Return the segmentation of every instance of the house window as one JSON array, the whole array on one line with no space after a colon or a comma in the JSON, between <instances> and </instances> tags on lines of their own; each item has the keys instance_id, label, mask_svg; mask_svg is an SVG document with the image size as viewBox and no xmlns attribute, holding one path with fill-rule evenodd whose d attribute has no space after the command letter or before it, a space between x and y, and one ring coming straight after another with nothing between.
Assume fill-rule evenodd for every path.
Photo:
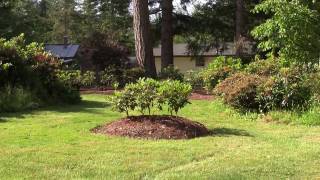
<instances>
[{"instance_id":1,"label":"house window","mask_svg":"<svg viewBox=\"0 0 320 180\"><path fill-rule=\"evenodd\" d=\"M195 63L196 67L201 67L205 66L205 62L204 58L196 58Z\"/></svg>"}]
</instances>

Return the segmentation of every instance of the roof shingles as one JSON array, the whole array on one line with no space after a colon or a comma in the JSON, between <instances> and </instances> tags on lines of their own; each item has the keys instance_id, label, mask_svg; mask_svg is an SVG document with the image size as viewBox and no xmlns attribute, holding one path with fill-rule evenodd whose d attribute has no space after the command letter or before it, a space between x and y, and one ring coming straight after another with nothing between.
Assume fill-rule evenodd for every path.
<instances>
[{"instance_id":1,"label":"roof shingles","mask_svg":"<svg viewBox=\"0 0 320 180\"><path fill-rule=\"evenodd\" d=\"M67 59L71 59L75 57L80 46L78 45L70 44L66 45L62 44L46 44L45 47L45 51L49 52L55 56L62 59L66 60Z\"/></svg>"}]
</instances>

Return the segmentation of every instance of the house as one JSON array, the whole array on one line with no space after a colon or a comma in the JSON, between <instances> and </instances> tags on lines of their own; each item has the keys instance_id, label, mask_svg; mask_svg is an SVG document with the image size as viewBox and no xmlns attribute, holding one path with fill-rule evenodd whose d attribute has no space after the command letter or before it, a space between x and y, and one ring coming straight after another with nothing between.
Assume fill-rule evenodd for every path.
<instances>
[{"instance_id":1,"label":"house","mask_svg":"<svg viewBox=\"0 0 320 180\"><path fill-rule=\"evenodd\" d=\"M199 70L205 67L211 62L213 61L215 57L220 56L235 56L235 47L234 43L225 43L223 50L221 48L215 49L217 48L213 48L196 58L194 56L190 55L188 51L187 44L174 44L173 48L174 60L174 66L180 70L180 72L185 73L191 70ZM154 51L153 52L155 57L155 61L156 69L158 73L161 71L161 47L157 47L152 50ZM249 55L253 53L252 46L253 45L249 44L245 46L245 53Z\"/></svg>"},{"instance_id":2,"label":"house","mask_svg":"<svg viewBox=\"0 0 320 180\"><path fill-rule=\"evenodd\" d=\"M45 44L45 51L49 52L56 57L62 60L63 60L64 63L69 63L75 60L77 53L79 49L80 45L74 44L69 44L67 39L66 37L63 44Z\"/></svg>"}]
</instances>

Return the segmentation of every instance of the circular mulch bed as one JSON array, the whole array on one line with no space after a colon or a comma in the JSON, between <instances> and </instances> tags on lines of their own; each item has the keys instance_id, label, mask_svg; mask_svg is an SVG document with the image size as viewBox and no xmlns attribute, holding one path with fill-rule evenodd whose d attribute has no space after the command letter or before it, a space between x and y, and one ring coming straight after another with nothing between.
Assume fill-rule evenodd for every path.
<instances>
[{"instance_id":1,"label":"circular mulch bed","mask_svg":"<svg viewBox=\"0 0 320 180\"><path fill-rule=\"evenodd\" d=\"M171 116L155 116L134 116L126 118L120 119L119 121L113 122L109 124L92 129L92 132L97 133L110 135L117 136L123 136L135 138L154 139L189 139L204 136L209 134L208 129L203 125L197 122L191 121L181 117Z\"/></svg>"}]
</instances>

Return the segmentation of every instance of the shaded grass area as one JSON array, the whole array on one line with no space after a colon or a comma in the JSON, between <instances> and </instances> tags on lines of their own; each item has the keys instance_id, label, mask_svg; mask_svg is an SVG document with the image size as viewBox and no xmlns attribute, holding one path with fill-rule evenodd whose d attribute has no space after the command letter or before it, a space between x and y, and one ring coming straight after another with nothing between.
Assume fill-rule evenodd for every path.
<instances>
[{"instance_id":1,"label":"shaded grass area","mask_svg":"<svg viewBox=\"0 0 320 180\"><path fill-rule=\"evenodd\" d=\"M211 136L188 140L161 140L157 141L132 139L119 137L108 137L90 133L90 129L123 117L123 115L112 111L105 103L105 95L83 95L84 102L78 105L50 107L34 111L0 115L0 179L24 178L29 179L119 179L284 179L288 178L297 179L315 179L320 177L320 127L312 127L261 122L256 114L240 114L222 104L218 101L192 101L192 104L183 109L179 115L205 124L211 131Z\"/></svg>"}]
</instances>

